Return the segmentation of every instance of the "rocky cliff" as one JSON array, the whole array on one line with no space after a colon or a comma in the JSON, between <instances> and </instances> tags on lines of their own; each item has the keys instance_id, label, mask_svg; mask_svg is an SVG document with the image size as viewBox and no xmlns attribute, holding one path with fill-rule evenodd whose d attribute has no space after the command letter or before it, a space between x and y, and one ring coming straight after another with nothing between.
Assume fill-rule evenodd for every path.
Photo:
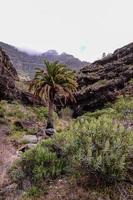
<instances>
[{"instance_id":1,"label":"rocky cliff","mask_svg":"<svg viewBox=\"0 0 133 200\"><path fill-rule=\"evenodd\" d=\"M0 100L4 99L9 101L10 100L20 100L21 102L26 104L41 103L40 101L34 99L32 94L20 90L16 87L15 82L19 80L17 72L15 68L14 68L12 63L9 57L5 51L0 47Z\"/></svg>"},{"instance_id":2,"label":"rocky cliff","mask_svg":"<svg viewBox=\"0 0 133 200\"><path fill-rule=\"evenodd\" d=\"M13 98L14 94L15 96L16 91L15 84L15 80L19 79L18 78L17 73L11 62L9 57L1 47L0 48L0 99Z\"/></svg>"},{"instance_id":3,"label":"rocky cliff","mask_svg":"<svg viewBox=\"0 0 133 200\"><path fill-rule=\"evenodd\" d=\"M110 101L114 101L118 95L127 93L133 94L133 88L132 84L130 84L133 77L133 43L131 43L119 49L118 49L112 54L100 60L98 60L86 67L80 70L80 71L77 76L79 85L78 93L77 91L76 96L77 103L73 105L72 103L71 106L73 108L74 112L74 116L76 117L88 111L92 111L101 108L105 105L106 102Z\"/></svg>"}]
</instances>

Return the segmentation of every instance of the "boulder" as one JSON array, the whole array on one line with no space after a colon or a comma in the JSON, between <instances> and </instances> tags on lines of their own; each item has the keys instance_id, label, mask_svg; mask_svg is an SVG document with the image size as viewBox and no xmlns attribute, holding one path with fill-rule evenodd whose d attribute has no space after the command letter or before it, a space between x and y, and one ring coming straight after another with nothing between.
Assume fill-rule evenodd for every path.
<instances>
[{"instance_id":1,"label":"boulder","mask_svg":"<svg viewBox=\"0 0 133 200\"><path fill-rule=\"evenodd\" d=\"M17 153L18 155L22 152L24 152L28 150L36 147L37 145L38 144L29 143L27 144L26 144L22 146L19 148Z\"/></svg>"},{"instance_id":2,"label":"boulder","mask_svg":"<svg viewBox=\"0 0 133 200\"><path fill-rule=\"evenodd\" d=\"M45 129L45 131L46 135L51 136L55 134L56 132L57 131L53 128L47 128L49 129Z\"/></svg>"},{"instance_id":3,"label":"boulder","mask_svg":"<svg viewBox=\"0 0 133 200\"><path fill-rule=\"evenodd\" d=\"M47 135L45 131L45 127L41 128L40 128L36 134L38 139L38 141L40 141L44 139L48 139L49 136Z\"/></svg>"},{"instance_id":4,"label":"boulder","mask_svg":"<svg viewBox=\"0 0 133 200\"><path fill-rule=\"evenodd\" d=\"M10 132L10 128L6 125L0 124L0 135L8 135Z\"/></svg>"},{"instance_id":5,"label":"boulder","mask_svg":"<svg viewBox=\"0 0 133 200\"><path fill-rule=\"evenodd\" d=\"M39 129L37 133L36 132L37 137L44 136L46 135L45 131L45 127L43 127Z\"/></svg>"},{"instance_id":6,"label":"boulder","mask_svg":"<svg viewBox=\"0 0 133 200\"><path fill-rule=\"evenodd\" d=\"M23 143L29 143L36 144L38 141L37 137L34 135L24 135L22 139L18 140L20 141L18 142L22 144Z\"/></svg>"}]
</instances>

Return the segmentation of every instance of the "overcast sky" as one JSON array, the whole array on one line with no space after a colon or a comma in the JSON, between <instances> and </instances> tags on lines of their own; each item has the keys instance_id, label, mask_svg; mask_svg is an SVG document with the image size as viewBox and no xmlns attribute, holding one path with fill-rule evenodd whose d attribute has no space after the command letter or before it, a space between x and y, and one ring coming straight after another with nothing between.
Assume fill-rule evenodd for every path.
<instances>
[{"instance_id":1,"label":"overcast sky","mask_svg":"<svg viewBox=\"0 0 133 200\"><path fill-rule=\"evenodd\" d=\"M64 52L72 54L82 60L93 61L101 57L103 52L109 53L114 51L116 49L133 41L133 0L0 0L0 41L8 43L19 47L31 49L38 51L45 51L51 49L56 49L59 53Z\"/></svg>"}]
</instances>

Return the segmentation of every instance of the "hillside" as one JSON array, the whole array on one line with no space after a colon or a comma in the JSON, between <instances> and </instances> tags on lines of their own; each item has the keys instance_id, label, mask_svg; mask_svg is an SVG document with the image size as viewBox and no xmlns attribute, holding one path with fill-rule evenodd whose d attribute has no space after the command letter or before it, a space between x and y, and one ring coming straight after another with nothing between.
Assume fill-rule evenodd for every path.
<instances>
[{"instance_id":1,"label":"hillside","mask_svg":"<svg viewBox=\"0 0 133 200\"><path fill-rule=\"evenodd\" d=\"M2 42L0 42L0 46L5 50L11 59L13 63L14 66L19 73L23 72L27 75L31 77L34 75L35 69L36 68L38 67L41 68L44 66L43 61L44 59L48 59L49 61L53 61L57 60L61 63L66 65L72 69L74 70L78 70L87 65L88 64L87 62L83 62L71 55L66 53L59 54L54 50L50 50L41 54L29 54L16 48L16 47L10 45Z\"/></svg>"},{"instance_id":2,"label":"hillside","mask_svg":"<svg viewBox=\"0 0 133 200\"><path fill-rule=\"evenodd\" d=\"M117 200L132 200L133 194L133 97L133 42L117 50L111 55L95 62L77 72L77 78L79 86L78 90L75 94L76 99L76 103L67 102L67 108L62 108L59 116L53 111L53 117L56 130L56 134L49 137L46 132L46 128L48 115L48 109L42 105L40 99L36 100L34 96L23 89L16 70L13 65L7 53L0 47L0 145L0 200L54 200ZM72 118L72 113L77 119ZM20 78L25 80L25 76Z\"/></svg>"},{"instance_id":3,"label":"hillside","mask_svg":"<svg viewBox=\"0 0 133 200\"><path fill-rule=\"evenodd\" d=\"M117 96L118 96L122 94L133 94L133 87L131 84L133 81L133 43L131 43L119 49L118 49L112 54L100 60L98 60L88 66L85 67L81 69L77 75L79 86L78 92L74 95L76 96L77 103L73 105L72 103L71 107L73 108L74 112L74 116L78 116L81 115L86 112L95 110L103 107L107 102L111 102L115 100Z\"/></svg>"}]
</instances>

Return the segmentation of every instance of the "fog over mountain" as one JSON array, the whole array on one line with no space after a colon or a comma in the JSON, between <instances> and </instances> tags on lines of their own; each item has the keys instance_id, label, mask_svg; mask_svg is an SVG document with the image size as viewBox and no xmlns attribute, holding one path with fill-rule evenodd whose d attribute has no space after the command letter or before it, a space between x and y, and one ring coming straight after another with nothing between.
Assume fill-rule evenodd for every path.
<instances>
[{"instance_id":1,"label":"fog over mountain","mask_svg":"<svg viewBox=\"0 0 133 200\"><path fill-rule=\"evenodd\" d=\"M81 61L77 58L76 58L72 55L65 53L57 54L59 53L55 50L50 50L43 53L42 53L35 51L24 49L18 49L18 48L8 44L1 42L0 41L0 46L5 50L10 57L12 61L14 66L17 70L19 72L23 72L31 77L34 75L36 67L37 68L43 68L44 66L43 61L44 59L48 59L50 61L54 61L58 60L61 63L66 65L72 69L74 70L78 70L87 65L88 63L89 62Z\"/></svg>"}]
</instances>

